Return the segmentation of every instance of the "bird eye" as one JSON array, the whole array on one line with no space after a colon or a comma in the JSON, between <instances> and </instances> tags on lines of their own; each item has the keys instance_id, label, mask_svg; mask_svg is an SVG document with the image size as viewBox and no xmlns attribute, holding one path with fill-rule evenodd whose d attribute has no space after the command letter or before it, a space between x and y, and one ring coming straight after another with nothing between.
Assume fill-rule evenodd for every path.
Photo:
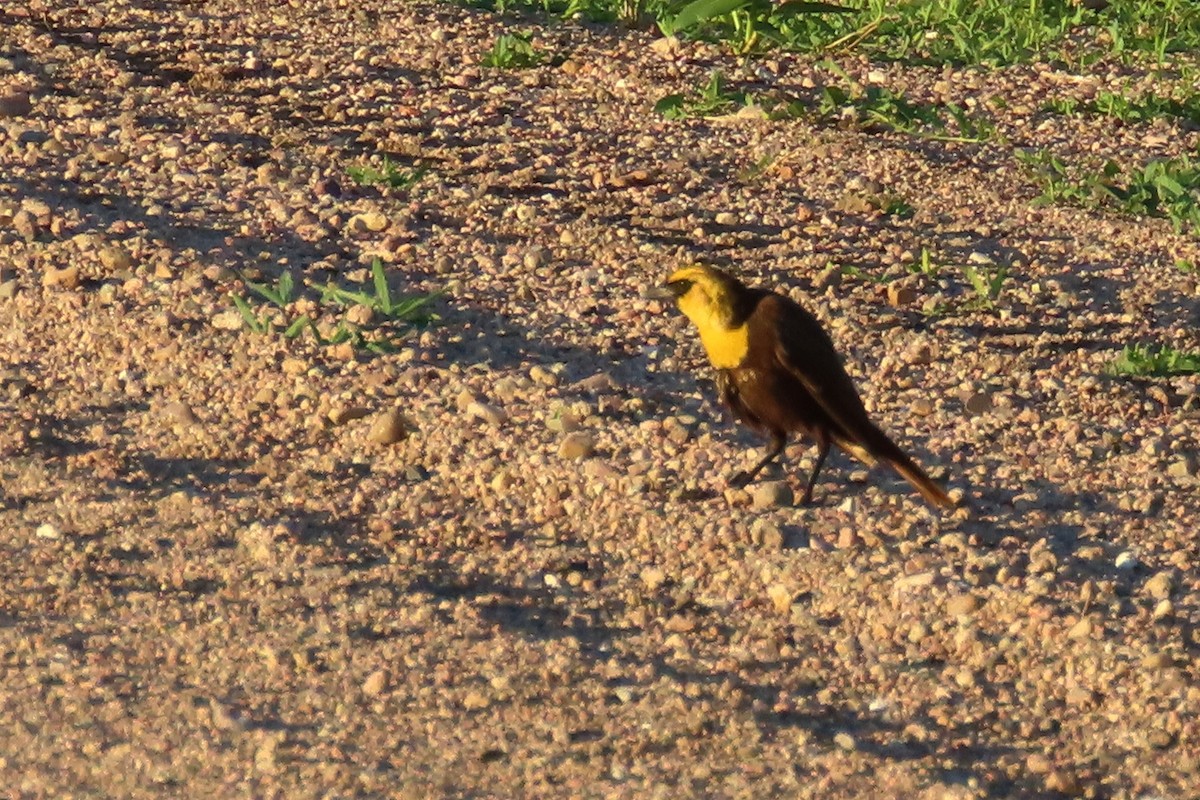
<instances>
[{"instance_id":1,"label":"bird eye","mask_svg":"<svg viewBox=\"0 0 1200 800\"><path fill-rule=\"evenodd\" d=\"M666 284L667 288L677 297L681 297L686 294L691 288L694 282L690 280L682 279L671 281Z\"/></svg>"}]
</instances>

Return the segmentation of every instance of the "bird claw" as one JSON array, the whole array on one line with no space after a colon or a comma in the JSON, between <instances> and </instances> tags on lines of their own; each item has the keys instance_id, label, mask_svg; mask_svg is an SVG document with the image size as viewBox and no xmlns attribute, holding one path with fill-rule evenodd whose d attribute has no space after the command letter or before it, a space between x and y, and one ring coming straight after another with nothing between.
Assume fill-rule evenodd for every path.
<instances>
[{"instance_id":1,"label":"bird claw","mask_svg":"<svg viewBox=\"0 0 1200 800\"><path fill-rule=\"evenodd\" d=\"M748 485L752 481L754 476L745 471L740 471L731 476L728 482L731 487L736 488L743 488Z\"/></svg>"}]
</instances>

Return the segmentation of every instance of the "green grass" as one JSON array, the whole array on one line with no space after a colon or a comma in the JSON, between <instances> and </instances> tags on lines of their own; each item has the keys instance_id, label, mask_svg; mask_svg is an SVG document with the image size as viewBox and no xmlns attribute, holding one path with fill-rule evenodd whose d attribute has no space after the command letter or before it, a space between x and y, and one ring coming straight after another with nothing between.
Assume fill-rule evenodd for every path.
<instances>
[{"instance_id":1,"label":"green grass","mask_svg":"<svg viewBox=\"0 0 1200 800\"><path fill-rule=\"evenodd\" d=\"M1200 164L1188 158L1166 159L1152 159L1139 168L1125 168L1110 159L1099 169L1071 168L1052 154L1043 151L1018 155L1029 166L1042 186L1041 194L1034 201L1038 204L1066 203L1091 208L1109 208L1128 215L1165 218L1171 221L1178 233L1189 227L1194 233L1200 231Z\"/></svg>"},{"instance_id":2,"label":"green grass","mask_svg":"<svg viewBox=\"0 0 1200 800\"><path fill-rule=\"evenodd\" d=\"M579 18L592 22L635 22L644 11L654 18L671 14L669 0L461 0L461 4L493 11L500 14L521 13L539 13L567 19Z\"/></svg>"},{"instance_id":3,"label":"green grass","mask_svg":"<svg viewBox=\"0 0 1200 800\"><path fill-rule=\"evenodd\" d=\"M274 285L253 282L244 276L240 276L243 282L251 291L279 309L285 310L292 300L294 291L294 280L290 272L283 272ZM271 314L256 312L245 297L236 294L229 297L241 315L246 326L253 332L259 334L266 334L272 329L273 319ZM302 317L290 324L284 332L285 338L293 338L298 335L308 321L308 317Z\"/></svg>"},{"instance_id":4,"label":"green grass","mask_svg":"<svg viewBox=\"0 0 1200 800\"><path fill-rule=\"evenodd\" d=\"M866 130L886 130L908 134L931 140L976 143L989 140L994 135L994 126L986 119L969 115L956 105L937 106L912 102L902 93L878 86L846 88L834 85L825 86L815 107L810 107L802 101L765 94L761 96L731 89L723 73L715 69L706 84L691 92L670 94L660 99L654 106L655 111L669 119L723 116L754 104L759 104L770 119L812 118L828 121L842 121L851 116L855 124ZM911 210L898 205L885 213L903 215ZM834 67L848 81L849 77Z\"/></svg>"},{"instance_id":5,"label":"green grass","mask_svg":"<svg viewBox=\"0 0 1200 800\"><path fill-rule=\"evenodd\" d=\"M1101 90L1094 99L1085 101L1074 98L1060 98L1049 101L1045 106L1045 110L1064 115L1096 114L1120 120L1126 123L1141 123L1160 118L1175 118L1200 126L1200 95L1189 93L1180 98L1149 95L1134 100L1122 94Z\"/></svg>"},{"instance_id":6,"label":"green grass","mask_svg":"<svg viewBox=\"0 0 1200 800\"><path fill-rule=\"evenodd\" d=\"M695 92L670 94L660 99L654 106L655 111L668 119L679 119L693 117L711 117L732 113L753 101L748 94L727 90L724 74L719 70L714 70L710 75L707 83Z\"/></svg>"},{"instance_id":7,"label":"green grass","mask_svg":"<svg viewBox=\"0 0 1200 800\"><path fill-rule=\"evenodd\" d=\"M397 298L393 297L388 284L386 273L380 260L376 258L372 264L372 291L366 292L348 290L329 283L322 289L321 298L323 302L336 304L344 308L363 306L389 319L424 324L429 321L426 308L430 302L442 294L438 293L415 297Z\"/></svg>"},{"instance_id":8,"label":"green grass","mask_svg":"<svg viewBox=\"0 0 1200 800\"><path fill-rule=\"evenodd\" d=\"M965 280L964 295L937 302L928 302L921 312L928 317L940 317L952 312L995 311L998 307L1006 284L1011 274L1009 266L1004 264L941 264L935 260L929 248L922 247L920 258L917 262L906 265L904 270L913 275L922 275L934 280L940 278L944 266L957 266ZM845 266L840 269L843 276L882 286L889 284L898 277L894 274L872 274L856 266Z\"/></svg>"},{"instance_id":9,"label":"green grass","mask_svg":"<svg viewBox=\"0 0 1200 800\"><path fill-rule=\"evenodd\" d=\"M546 60L546 54L534 48L531 42L532 34L528 32L514 34L506 34L498 36L491 49L483 57L481 63L484 67L503 69L523 69L537 66Z\"/></svg>"},{"instance_id":10,"label":"green grass","mask_svg":"<svg viewBox=\"0 0 1200 800\"><path fill-rule=\"evenodd\" d=\"M279 328L282 336L293 340L308 330L320 345L335 345L350 342L353 346L377 354L394 352L399 341L438 318L429 307L443 292L398 298L393 296L382 263L376 258L371 266L372 282L371 291L352 291L329 284L319 290L315 303L318 317L330 316L326 334L322 332L313 316L307 313L290 318L293 303L297 298L295 281L290 273L284 272L273 285L251 281L243 275L242 281L250 291L266 301L255 307L248 298L238 294L230 294L230 299L242 317L247 329L256 334L267 335ZM364 315L351 311L358 307L368 310L369 323L355 322L348 317Z\"/></svg>"},{"instance_id":11,"label":"green grass","mask_svg":"<svg viewBox=\"0 0 1200 800\"><path fill-rule=\"evenodd\" d=\"M927 247L922 247L919 261L912 264L908 265L908 271L913 274L920 274L935 279L939 276L940 269L939 265L933 260L931 252Z\"/></svg>"},{"instance_id":12,"label":"green grass","mask_svg":"<svg viewBox=\"0 0 1200 800\"><path fill-rule=\"evenodd\" d=\"M1017 151L1016 156L1030 171L1041 187L1041 191L1034 201L1034 205L1046 205L1060 203L1088 206L1095 204L1094 195L1088 178L1083 179L1071 177L1066 163L1044 149L1037 151Z\"/></svg>"},{"instance_id":13,"label":"green grass","mask_svg":"<svg viewBox=\"0 0 1200 800\"><path fill-rule=\"evenodd\" d=\"M738 171L738 179L747 183L752 183L767 174L778 161L778 153L771 152L763 155L747 166Z\"/></svg>"},{"instance_id":14,"label":"green grass","mask_svg":"<svg viewBox=\"0 0 1200 800\"><path fill-rule=\"evenodd\" d=\"M1009 269L1007 265L999 265L977 266L969 263L962 265L963 273L975 293L972 305L989 309L994 309L1009 275Z\"/></svg>"},{"instance_id":15,"label":"green grass","mask_svg":"<svg viewBox=\"0 0 1200 800\"><path fill-rule=\"evenodd\" d=\"M856 15L840 16L801 17L788 30L790 40L802 48L857 49L876 59L908 62L1006 65L1041 57L1085 64L1107 57L1129 60L1149 59L1161 64L1169 53L1194 51L1200 44L1200 7L1189 0L1116 0L1100 11L1065 0L868 0Z\"/></svg>"},{"instance_id":16,"label":"green grass","mask_svg":"<svg viewBox=\"0 0 1200 800\"><path fill-rule=\"evenodd\" d=\"M817 116L827 119L844 119L848 111L865 130L880 129L904 133L934 140L976 143L989 140L994 135L994 125L984 118L971 116L959 106L952 104L941 106L911 102L903 93L879 86L848 90L838 86L824 87L816 110Z\"/></svg>"},{"instance_id":17,"label":"green grass","mask_svg":"<svg viewBox=\"0 0 1200 800\"><path fill-rule=\"evenodd\" d=\"M352 166L347 168L347 173L356 184L363 186L385 185L394 189L406 190L411 188L429 172L428 167L420 166L410 170L403 169L390 160L389 156L385 154L382 159L381 169L377 169L368 164Z\"/></svg>"},{"instance_id":18,"label":"green grass","mask_svg":"<svg viewBox=\"0 0 1200 800\"><path fill-rule=\"evenodd\" d=\"M1102 59L1164 64L1172 54L1200 51L1200 5L1192 0L1114 0L1098 10L1072 0L860 0L837 3L775 2L765 0L478 0L459 1L503 13L539 13L570 19L637 22L644 14L665 33L725 43L736 54L747 55L777 49L811 52L859 52L872 59L912 63L1005 65L1034 59L1057 60L1082 67Z\"/></svg>"},{"instance_id":19,"label":"green grass","mask_svg":"<svg viewBox=\"0 0 1200 800\"><path fill-rule=\"evenodd\" d=\"M1107 365L1106 372L1111 375L1130 376L1152 376L1156 377L1200 373L1200 352L1186 352L1164 345L1155 348L1138 345L1127 345L1118 356Z\"/></svg>"},{"instance_id":20,"label":"green grass","mask_svg":"<svg viewBox=\"0 0 1200 800\"><path fill-rule=\"evenodd\" d=\"M788 26L799 18L853 13L853 9L828 2L791 2L779 3L772 0L694 0L681 8L677 15L659 17L658 24L664 34L693 34L713 30L716 39L726 43L735 54L742 55L792 46L794 35L789 33Z\"/></svg>"},{"instance_id":21,"label":"green grass","mask_svg":"<svg viewBox=\"0 0 1200 800\"><path fill-rule=\"evenodd\" d=\"M881 212L885 215L905 219L912 217L915 212L915 208L907 199L900 195L891 193L880 196L879 200Z\"/></svg>"},{"instance_id":22,"label":"green grass","mask_svg":"<svg viewBox=\"0 0 1200 800\"><path fill-rule=\"evenodd\" d=\"M1128 214L1165 217L1171 221L1178 233L1187 225L1194 232L1200 229L1200 206L1197 202L1197 192L1200 188L1200 165L1187 158L1169 160L1157 159L1151 160L1140 169L1125 173L1111 161L1106 164L1104 172L1109 179L1098 184L1099 190L1107 195L1116 206Z\"/></svg>"}]
</instances>

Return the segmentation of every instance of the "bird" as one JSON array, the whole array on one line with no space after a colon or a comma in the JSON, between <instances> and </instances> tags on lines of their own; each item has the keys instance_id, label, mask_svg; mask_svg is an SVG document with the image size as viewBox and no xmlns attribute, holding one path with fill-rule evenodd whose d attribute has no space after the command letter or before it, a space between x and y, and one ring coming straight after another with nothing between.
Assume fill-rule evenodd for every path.
<instances>
[{"instance_id":1,"label":"bird","mask_svg":"<svg viewBox=\"0 0 1200 800\"><path fill-rule=\"evenodd\" d=\"M833 444L869 466L885 461L935 507L948 507L954 504L944 490L870 419L854 384L843 365L830 336L813 315L787 296L766 289L749 287L729 273L709 265L693 264L673 271L663 285L647 293L651 297L672 301L697 330L708 360L716 371L716 384L722 401L739 420L769 437L768 453L750 470L733 474L728 483L736 487L748 486L761 471L784 452L790 434L802 434L817 445L817 457L800 503L810 505L818 476Z\"/></svg>"}]
</instances>

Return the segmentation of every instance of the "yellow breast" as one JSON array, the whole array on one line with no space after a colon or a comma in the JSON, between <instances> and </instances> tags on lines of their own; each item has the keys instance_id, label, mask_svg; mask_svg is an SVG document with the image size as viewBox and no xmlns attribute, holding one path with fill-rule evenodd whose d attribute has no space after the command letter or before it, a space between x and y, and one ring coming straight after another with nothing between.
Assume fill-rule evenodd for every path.
<instances>
[{"instance_id":1,"label":"yellow breast","mask_svg":"<svg viewBox=\"0 0 1200 800\"><path fill-rule=\"evenodd\" d=\"M701 341L711 363L717 368L725 369L738 367L743 361L749 348L749 332L746 324L736 328L729 329L714 327L700 328Z\"/></svg>"},{"instance_id":2,"label":"yellow breast","mask_svg":"<svg viewBox=\"0 0 1200 800\"><path fill-rule=\"evenodd\" d=\"M706 284L700 282L677 300L680 309L697 328L704 348L713 366L720 369L736 368L742 363L749 349L749 331L745 323L739 326L731 326L729 300L722 295L711 296L709 290L715 291L717 287L705 288Z\"/></svg>"}]
</instances>

